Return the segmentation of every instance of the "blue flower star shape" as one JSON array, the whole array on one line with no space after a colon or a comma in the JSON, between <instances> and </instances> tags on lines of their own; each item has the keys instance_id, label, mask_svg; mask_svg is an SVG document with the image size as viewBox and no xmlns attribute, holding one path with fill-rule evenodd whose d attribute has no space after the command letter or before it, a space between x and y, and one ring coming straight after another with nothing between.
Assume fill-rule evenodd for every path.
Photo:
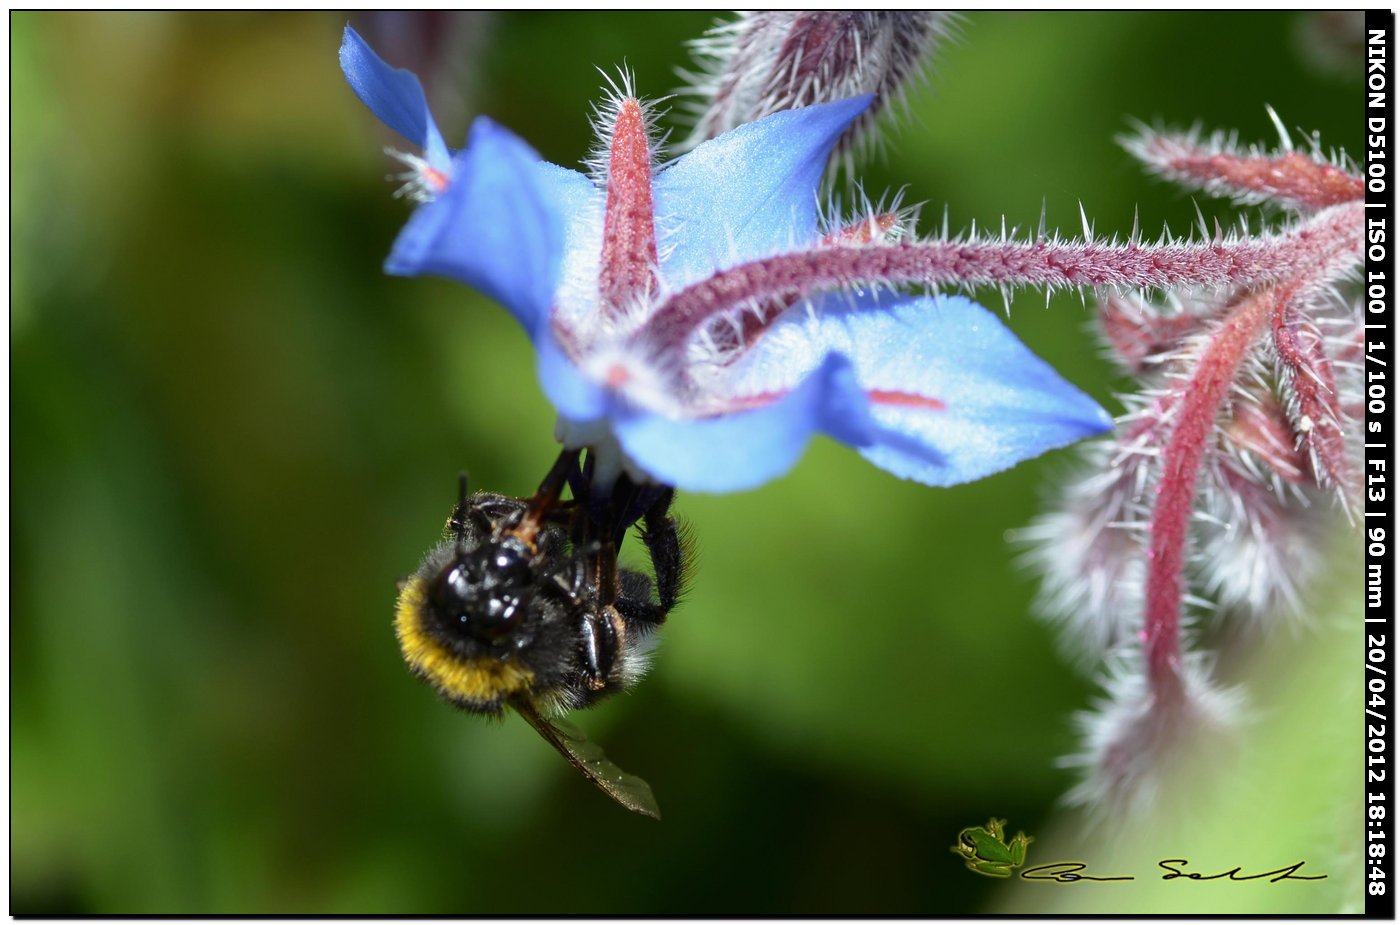
<instances>
[{"instance_id":1,"label":"blue flower star shape","mask_svg":"<svg viewBox=\"0 0 1400 925\"><path fill-rule=\"evenodd\" d=\"M817 432L849 444L878 466L902 477L940 487L974 480L1112 427L1107 413L1028 350L992 313L963 297L899 292L879 268L898 264L898 214L872 214L845 227L821 230L817 204L818 187L833 145L872 100L866 96L782 112L738 127L659 167L644 108L625 85L598 114L603 145L590 176L546 163L522 140L485 116L474 120L465 149L451 153L431 116L417 77L388 65L348 26L340 51L340 64L354 92L381 120L423 152L399 156L411 166L406 191L421 201L392 248L385 270L401 275L439 274L466 283L501 303L521 324L537 350L540 382L559 413L557 435L566 448L590 448L595 455L594 488L605 487L620 473L690 491L727 492L753 488L788 471ZM841 276L854 259L864 269L858 280Z\"/></svg>"}]
</instances>

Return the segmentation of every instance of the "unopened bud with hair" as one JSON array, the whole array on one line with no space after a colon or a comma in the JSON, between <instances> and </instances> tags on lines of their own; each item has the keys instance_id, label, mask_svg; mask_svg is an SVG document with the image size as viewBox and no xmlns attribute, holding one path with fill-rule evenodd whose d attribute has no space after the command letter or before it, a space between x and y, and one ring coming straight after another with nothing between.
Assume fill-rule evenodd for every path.
<instances>
[{"instance_id":1,"label":"unopened bud with hair","mask_svg":"<svg viewBox=\"0 0 1400 925\"><path fill-rule=\"evenodd\" d=\"M759 11L741 13L736 20L719 24L691 47L700 71L681 73L690 85L687 92L698 98L692 106L697 119L695 131L682 147L690 147L750 121L778 112L870 93L876 97L870 109L847 130L832 156L850 166L851 153L871 143L870 129L883 111L903 97L904 88L922 73L922 65L938 40L950 33L952 14L928 11Z\"/></svg>"}]
</instances>

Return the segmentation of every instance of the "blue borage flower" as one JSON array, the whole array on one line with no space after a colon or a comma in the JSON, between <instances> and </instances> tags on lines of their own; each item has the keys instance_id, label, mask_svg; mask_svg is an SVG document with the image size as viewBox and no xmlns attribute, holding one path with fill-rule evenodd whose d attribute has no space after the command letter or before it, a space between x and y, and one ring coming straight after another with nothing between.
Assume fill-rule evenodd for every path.
<instances>
[{"instance_id":1,"label":"blue borage flower","mask_svg":"<svg viewBox=\"0 0 1400 925\"><path fill-rule=\"evenodd\" d=\"M546 163L523 141L485 116L475 120L464 150L448 151L414 75L388 66L347 26L339 55L343 71L356 94L383 122L423 150L422 157L400 155L412 169L406 191L422 201L394 244L385 269L399 275L437 274L464 282L503 304L523 326L538 351L540 383L559 412L558 437L569 448L590 447L596 455L594 486L606 486L619 471L694 491L724 492L752 488L791 469L814 432L833 436L898 476L937 486L974 480L1111 427L1110 416L1023 346L992 313L962 297L902 293L880 286L814 292L825 254L852 247L888 248L899 229L898 213L872 214L842 228L820 229L816 194L832 146L869 104L868 96L786 111L741 126L658 168L645 110L625 84L598 114L605 145L593 177ZM781 254L802 258L784 261L782 286L749 284L761 260Z\"/></svg>"}]
</instances>

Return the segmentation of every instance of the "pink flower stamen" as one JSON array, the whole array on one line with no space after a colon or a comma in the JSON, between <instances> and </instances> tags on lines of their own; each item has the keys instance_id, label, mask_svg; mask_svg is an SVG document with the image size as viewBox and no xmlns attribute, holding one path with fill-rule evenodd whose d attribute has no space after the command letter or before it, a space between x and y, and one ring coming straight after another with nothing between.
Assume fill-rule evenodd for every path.
<instances>
[{"instance_id":1,"label":"pink flower stamen","mask_svg":"<svg viewBox=\"0 0 1400 925\"><path fill-rule=\"evenodd\" d=\"M611 142L599 288L605 313L616 314L630 305L649 297L654 290L657 255L651 188L651 153L644 114L636 98L627 98L620 102Z\"/></svg>"}]
</instances>

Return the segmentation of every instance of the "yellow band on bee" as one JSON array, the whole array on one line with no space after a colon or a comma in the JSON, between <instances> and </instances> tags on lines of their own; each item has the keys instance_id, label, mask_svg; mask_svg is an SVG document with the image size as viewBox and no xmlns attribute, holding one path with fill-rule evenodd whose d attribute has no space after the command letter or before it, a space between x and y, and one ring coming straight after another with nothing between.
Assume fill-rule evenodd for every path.
<instances>
[{"instance_id":1,"label":"yellow band on bee","mask_svg":"<svg viewBox=\"0 0 1400 925\"><path fill-rule=\"evenodd\" d=\"M408 580L400 594L396 607L395 630L403 655L410 668L428 680L448 697L485 706L497 703L501 698L528 691L535 675L513 659L503 660L488 656L464 658L453 653L424 630L423 617L427 607L426 582L417 574Z\"/></svg>"}]
</instances>

